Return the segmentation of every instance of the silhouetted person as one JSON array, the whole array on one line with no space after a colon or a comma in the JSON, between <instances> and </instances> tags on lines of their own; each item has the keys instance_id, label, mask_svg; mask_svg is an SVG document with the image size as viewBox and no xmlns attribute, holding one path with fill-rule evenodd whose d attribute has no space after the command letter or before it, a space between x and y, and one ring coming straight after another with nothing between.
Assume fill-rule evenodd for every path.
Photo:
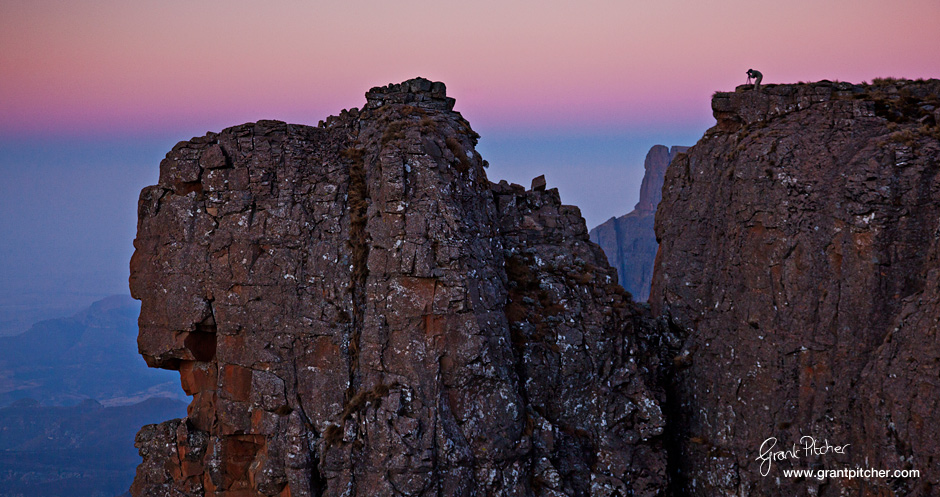
<instances>
[{"instance_id":1,"label":"silhouetted person","mask_svg":"<svg viewBox=\"0 0 940 497\"><path fill-rule=\"evenodd\" d=\"M760 84L762 77L762 72L752 69L748 69L747 73L748 79L747 83L750 84L753 77L754 81L754 90L759 92Z\"/></svg>"}]
</instances>

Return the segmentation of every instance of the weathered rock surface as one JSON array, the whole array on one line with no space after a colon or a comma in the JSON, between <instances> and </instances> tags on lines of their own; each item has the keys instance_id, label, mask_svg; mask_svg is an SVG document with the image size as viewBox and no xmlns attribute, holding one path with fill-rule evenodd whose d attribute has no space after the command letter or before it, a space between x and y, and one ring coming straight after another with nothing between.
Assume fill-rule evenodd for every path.
<instances>
[{"instance_id":1,"label":"weathered rock surface","mask_svg":"<svg viewBox=\"0 0 940 497\"><path fill-rule=\"evenodd\" d=\"M630 293L636 301L644 301L648 299L653 270L653 265L658 247L654 231L654 220L656 209L660 201L664 177L668 165L677 154L685 152L689 147L681 146L666 147L662 145L655 145L647 154L644 164L645 172L640 191L640 198L633 211L623 216L610 219L590 231L591 240L601 246L607 256L609 262L617 271L620 284Z\"/></svg>"},{"instance_id":2,"label":"weathered rock surface","mask_svg":"<svg viewBox=\"0 0 940 497\"><path fill-rule=\"evenodd\" d=\"M142 190L130 283L133 296L141 300L139 350L151 366L179 370L184 388L193 398L187 418L144 427L136 441L143 459L132 489L133 496L200 495L252 496L517 495L662 495L667 487L661 392L652 386L657 354L647 343L649 326L619 285L601 250L591 242L577 207L561 205L557 190L488 182L470 125L456 112L443 84L417 79L369 91L364 109L345 111L315 128L269 121L243 125L178 144L161 164L159 184Z\"/></svg>"},{"instance_id":3,"label":"weathered rock surface","mask_svg":"<svg viewBox=\"0 0 940 497\"><path fill-rule=\"evenodd\" d=\"M826 82L762 87L761 93L743 90L715 94L712 104L718 122L698 144L670 164L655 222L660 247L650 300L654 313L667 313L674 328L687 335L684 347L674 360L678 368L670 428L673 432L676 485L690 495L936 495L940 488L940 426L934 421L940 406L940 230L940 81L886 81L871 86ZM833 454L774 462L767 477L760 476L758 450L765 439L777 437L777 450L788 450L805 435L815 437L818 446L849 444L844 455ZM782 470L791 467L805 469L919 469L920 478L809 478L784 478Z\"/></svg>"}]
</instances>

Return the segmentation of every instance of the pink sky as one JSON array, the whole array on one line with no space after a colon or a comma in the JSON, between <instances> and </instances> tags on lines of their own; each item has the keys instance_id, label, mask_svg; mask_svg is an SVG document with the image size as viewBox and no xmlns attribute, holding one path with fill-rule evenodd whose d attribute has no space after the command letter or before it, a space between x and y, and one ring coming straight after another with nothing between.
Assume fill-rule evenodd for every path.
<instances>
[{"instance_id":1,"label":"pink sky","mask_svg":"<svg viewBox=\"0 0 940 497\"><path fill-rule=\"evenodd\" d=\"M40 134L91 136L103 133L136 135L202 127L207 130L264 118L313 123L345 107L362 106L367 88L420 75L445 82L458 107L478 129L546 131L581 130L585 132L710 124L710 93L744 83L749 66L762 70L768 83L834 79L857 82L883 76L918 78L940 77L940 0L682 1L445 1L251 1L3 0L0 11L0 135L17 136Z\"/></svg>"},{"instance_id":2,"label":"pink sky","mask_svg":"<svg viewBox=\"0 0 940 497\"><path fill-rule=\"evenodd\" d=\"M633 208L643 173L643 157L654 143L692 145L711 124L710 94L744 83L746 68L758 68L768 83L835 79L858 82L883 76L940 78L940 0L753 0L643 1L605 0L557 1L290 0L261 2L256 0L0 0L0 255L0 307L5 295L30 296L38 304L126 292L127 270L135 229L137 192L156 181L159 160L175 141L262 118L313 124L340 109L362 105L366 89L420 75L445 82L459 109L481 134L480 151L491 163L488 178L528 184L534 176L545 174L550 187L559 187L563 202L579 206L589 228Z\"/></svg>"}]
</instances>

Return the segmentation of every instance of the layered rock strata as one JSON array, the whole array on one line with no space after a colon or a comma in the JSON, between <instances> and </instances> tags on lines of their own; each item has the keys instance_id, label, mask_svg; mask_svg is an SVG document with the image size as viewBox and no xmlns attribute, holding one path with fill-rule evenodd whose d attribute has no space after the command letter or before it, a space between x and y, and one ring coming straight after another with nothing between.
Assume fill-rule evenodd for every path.
<instances>
[{"instance_id":1,"label":"layered rock strata","mask_svg":"<svg viewBox=\"0 0 940 497\"><path fill-rule=\"evenodd\" d=\"M933 421L940 406L940 229L940 81L884 81L869 86L827 82L762 87L759 93L740 87L733 93L716 93L711 103L718 123L686 154L677 157L667 171L662 201L656 216L656 234L660 243L650 300L654 313L664 313L687 341L675 360L677 369L671 422L675 484L689 495L924 495L940 492L940 425ZM791 469L839 469L920 470L920 478L786 478L781 471ZM763 477L760 447L769 437L777 438L776 452L798 445L797 456L774 462ZM803 436L815 437L817 447L847 445L843 453L805 454Z\"/></svg>"},{"instance_id":2,"label":"layered rock strata","mask_svg":"<svg viewBox=\"0 0 940 497\"><path fill-rule=\"evenodd\" d=\"M561 205L557 190L488 182L475 145L478 137L448 99L443 84L419 79L368 91L366 107L343 112L314 127L267 121L243 125L177 144L161 164L159 184L142 190L130 283L133 296L141 300L139 348L150 366L179 370L184 388L193 398L187 418L144 427L136 439L143 460L131 491L136 497L175 495L265 496L502 495L662 495L666 486L661 392L652 386L657 354L648 345L649 326L620 287L601 250L591 242L577 207Z\"/></svg>"},{"instance_id":3,"label":"layered rock strata","mask_svg":"<svg viewBox=\"0 0 940 497\"><path fill-rule=\"evenodd\" d=\"M609 262L617 271L620 283L633 297L636 301L644 301L648 299L653 270L653 265L658 247L654 231L654 220L656 209L660 201L664 177L668 165L677 154L685 152L689 147L681 146L666 147L662 145L655 145L647 154L644 164L645 172L641 185L639 201L631 212L623 216L610 219L590 231L591 240L601 246L607 256Z\"/></svg>"}]
</instances>

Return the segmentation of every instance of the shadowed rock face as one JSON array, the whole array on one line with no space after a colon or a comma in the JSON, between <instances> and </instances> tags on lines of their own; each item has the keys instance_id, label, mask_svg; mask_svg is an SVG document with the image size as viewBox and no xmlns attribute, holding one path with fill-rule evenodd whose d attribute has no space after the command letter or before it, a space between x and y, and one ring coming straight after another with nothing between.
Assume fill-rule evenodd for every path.
<instances>
[{"instance_id":1,"label":"shadowed rock face","mask_svg":"<svg viewBox=\"0 0 940 497\"><path fill-rule=\"evenodd\" d=\"M187 418L144 427L136 441L143 459L131 492L135 496L194 495L330 495L662 495L666 485L661 394L649 385L657 362L645 342L649 328L616 281L600 249L590 241L578 208L561 205L556 189L537 191L486 181L484 162L474 148L477 137L440 84L418 79L369 91L365 109L346 111L315 128L268 121L243 125L178 144L161 164L159 184L142 190L131 275L132 296L141 300L139 348L150 366L179 370L184 388L193 398Z\"/></svg>"},{"instance_id":2,"label":"shadowed rock face","mask_svg":"<svg viewBox=\"0 0 940 497\"><path fill-rule=\"evenodd\" d=\"M887 81L871 87L829 82L763 87L761 92L716 93L712 104L718 123L688 153L675 159L667 172L655 227L660 246L650 300L654 313L667 313L674 327L687 335L683 351L678 355L674 417L676 485L693 495L935 495L940 485L940 430L935 420L940 404L940 344L937 333L940 316L940 233L940 130L940 81ZM766 438L777 437L777 450L787 450L805 434L832 445L851 444L845 453L775 462L767 478L760 475L759 447ZM783 468L814 468L918 469L922 475L915 479L800 479L783 477Z\"/></svg>"},{"instance_id":3,"label":"shadowed rock face","mask_svg":"<svg viewBox=\"0 0 940 497\"><path fill-rule=\"evenodd\" d=\"M658 247L654 231L654 220L656 208L660 201L664 176L669 163L677 154L685 152L689 147L674 146L670 149L662 145L655 145L648 153L644 162L645 172L640 191L640 198L633 211L621 217L608 220L590 231L591 240L601 246L607 256L609 262L617 271L620 284L638 301L644 301L648 299L653 270L653 264Z\"/></svg>"}]
</instances>

